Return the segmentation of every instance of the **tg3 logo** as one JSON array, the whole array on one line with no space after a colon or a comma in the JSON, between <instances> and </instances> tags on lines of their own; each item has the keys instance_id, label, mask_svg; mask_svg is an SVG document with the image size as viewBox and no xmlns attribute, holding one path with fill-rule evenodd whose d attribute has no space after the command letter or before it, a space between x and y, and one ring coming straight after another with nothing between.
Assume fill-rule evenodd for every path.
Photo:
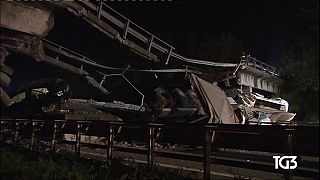
<instances>
[{"instance_id":1,"label":"tg3 logo","mask_svg":"<svg viewBox=\"0 0 320 180\"><path fill-rule=\"evenodd\" d=\"M275 159L275 169L279 169L279 165L281 169L296 169L298 164L297 163L296 158L297 160L297 156L273 156L273 159ZM285 163L285 164L282 163L286 162Z\"/></svg>"}]
</instances>

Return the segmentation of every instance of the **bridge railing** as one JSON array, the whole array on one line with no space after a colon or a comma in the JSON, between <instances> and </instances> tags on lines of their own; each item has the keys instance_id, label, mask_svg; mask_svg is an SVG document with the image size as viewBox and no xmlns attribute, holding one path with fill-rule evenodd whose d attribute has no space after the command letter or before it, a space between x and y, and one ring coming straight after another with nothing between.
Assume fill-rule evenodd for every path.
<instances>
[{"instance_id":1,"label":"bridge railing","mask_svg":"<svg viewBox=\"0 0 320 180\"><path fill-rule=\"evenodd\" d=\"M105 2L101 1L81 1L75 2L82 6L87 13L82 14L89 18L93 16L112 27L116 27L117 35L112 36L120 41L125 44L127 39L134 43L145 51L150 53L154 53L160 55L161 59L153 59L156 61L163 60L167 66L168 62L172 59L183 61L188 63L219 67L237 67L238 64L232 63L222 63L189 58L185 57L174 52L175 48L170 44L164 41L155 35L146 30L118 12L110 7ZM101 30L101 29L105 28L98 23L97 22L94 26ZM151 59L155 57L154 56L143 55ZM106 32L103 29L102 32ZM132 46L129 47L132 48Z\"/></svg>"},{"instance_id":2,"label":"bridge railing","mask_svg":"<svg viewBox=\"0 0 320 180\"><path fill-rule=\"evenodd\" d=\"M104 2L102 1L82 1L78 2L86 6L90 10L94 12L96 12L97 17L102 21L106 21L106 20L112 23L122 30L121 34L122 32L121 38L126 39L127 39L129 34L133 36L145 44L145 49L146 47L149 52L154 48L155 48L163 53L169 53L175 48L171 45L167 43L148 31L136 24L128 18L124 16L115 10L113 9Z\"/></svg>"},{"instance_id":3,"label":"bridge railing","mask_svg":"<svg viewBox=\"0 0 320 180\"><path fill-rule=\"evenodd\" d=\"M166 65L169 63L170 58L175 58L187 62L196 64L200 64L212 66L225 67L236 67L238 64L228 63L220 63L209 61L205 61L197 59L188 58L180 55L174 52L175 48L155 35L146 30L140 26L136 24L128 18L124 16L120 13L112 8L102 1L81 1L81 3L97 16L102 22L106 20L112 23L118 27L122 33L121 39L125 39L129 38L128 35L130 35L134 37L143 43L143 47L149 52L153 49L162 53L168 54L165 61ZM255 68L259 70L267 72L273 75L279 76L279 71L275 68L252 57L248 56L250 66Z\"/></svg>"},{"instance_id":4,"label":"bridge railing","mask_svg":"<svg viewBox=\"0 0 320 180\"><path fill-rule=\"evenodd\" d=\"M280 72L279 69L276 68L263 62L258 60L254 57L249 56L245 56L246 62L248 66L252 67L261 71L269 73L276 76L280 76Z\"/></svg>"}]
</instances>

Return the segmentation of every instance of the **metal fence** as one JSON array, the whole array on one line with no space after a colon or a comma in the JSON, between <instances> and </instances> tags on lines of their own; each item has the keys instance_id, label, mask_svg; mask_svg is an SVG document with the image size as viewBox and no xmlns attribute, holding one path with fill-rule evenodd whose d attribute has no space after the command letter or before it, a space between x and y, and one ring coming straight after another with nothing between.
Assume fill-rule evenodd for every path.
<instances>
[{"instance_id":1,"label":"metal fence","mask_svg":"<svg viewBox=\"0 0 320 180\"><path fill-rule=\"evenodd\" d=\"M82 127L89 124L102 123L99 127L107 129L105 135L100 135L108 138L106 146L107 146L107 158L112 160L113 154L113 146L115 130L116 127L141 128L147 129L147 165L149 169L152 169L154 163L155 139L156 139L155 132L155 128L182 128L199 127L203 128L203 133L204 135L202 143L203 147L203 171L204 169L203 178L206 179L210 179L210 166L212 162L211 158L212 146L223 146L220 144L215 143L217 133L222 133L233 134L233 136L244 135L253 136L264 135L268 135L272 134L278 137L282 137L285 141L283 148L278 151L288 155L292 155L297 152L294 148L298 148L295 136L303 136L311 141L309 143L319 148L319 126L314 126L310 127L304 126L289 126L269 125L265 126L247 125L208 124L201 124L177 123L163 123L141 122L117 122L103 121L53 120L16 119L1 119L1 131L6 128L11 127L14 132L14 141L18 141L19 134L22 124L30 124L30 150L33 150L35 146L35 141L40 135L36 133L45 125L50 126L51 130L46 132L50 137L46 139L51 143L51 148L54 152L56 146L59 132L61 133L61 124L70 124L76 127L68 132L75 134L74 154L79 158L80 157L81 143L81 134L83 136ZM290 170L284 172L286 178L292 178L292 171ZM317 148L312 151L319 156ZM259 144L262 147L263 142L254 142ZM267 149L261 149L261 151L268 151L268 147ZM247 142L243 140L242 144L246 144ZM300 152L300 154L309 154L304 152ZM274 146L278 146L274 141Z\"/></svg>"}]
</instances>

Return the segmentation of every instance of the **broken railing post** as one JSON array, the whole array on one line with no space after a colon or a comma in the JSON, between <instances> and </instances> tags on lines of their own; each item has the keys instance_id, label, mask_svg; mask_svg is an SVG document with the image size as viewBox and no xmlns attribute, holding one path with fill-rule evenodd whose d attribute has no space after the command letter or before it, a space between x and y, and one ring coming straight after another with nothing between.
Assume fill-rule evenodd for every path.
<instances>
[{"instance_id":1,"label":"broken railing post","mask_svg":"<svg viewBox=\"0 0 320 180\"><path fill-rule=\"evenodd\" d=\"M97 7L97 16L99 20L101 16L102 5L103 7L103 1L100 1L98 6Z\"/></svg>"},{"instance_id":2,"label":"broken railing post","mask_svg":"<svg viewBox=\"0 0 320 180\"><path fill-rule=\"evenodd\" d=\"M148 157L147 155L148 163L148 169L151 170L153 165L154 157L154 142L155 144L154 139L154 127L150 126L149 126L148 147Z\"/></svg>"},{"instance_id":3,"label":"broken railing post","mask_svg":"<svg viewBox=\"0 0 320 180\"><path fill-rule=\"evenodd\" d=\"M110 159L108 160L112 159L112 154L113 138L113 126L110 124L109 123L108 130L109 137L108 139L107 154L107 159Z\"/></svg>"},{"instance_id":4,"label":"broken railing post","mask_svg":"<svg viewBox=\"0 0 320 180\"><path fill-rule=\"evenodd\" d=\"M155 35L151 35L151 36L148 47L148 52L150 52L152 47L154 36Z\"/></svg>"},{"instance_id":5,"label":"broken railing post","mask_svg":"<svg viewBox=\"0 0 320 180\"><path fill-rule=\"evenodd\" d=\"M127 21L124 27L123 39L126 39L127 37L128 30L130 22L130 21L128 18Z\"/></svg>"},{"instance_id":6,"label":"broken railing post","mask_svg":"<svg viewBox=\"0 0 320 180\"><path fill-rule=\"evenodd\" d=\"M36 122L32 122L32 130L31 137L30 146L30 150L33 151L34 150L35 138L36 124Z\"/></svg>"},{"instance_id":7,"label":"broken railing post","mask_svg":"<svg viewBox=\"0 0 320 180\"><path fill-rule=\"evenodd\" d=\"M173 47L171 46L169 51L168 54L166 61L166 63L164 64L168 65L170 58L172 53Z\"/></svg>"},{"instance_id":8,"label":"broken railing post","mask_svg":"<svg viewBox=\"0 0 320 180\"><path fill-rule=\"evenodd\" d=\"M284 129L286 130L287 142L286 153L288 156L292 156L293 154L293 133L294 129ZM292 170L288 169L289 170L285 170L284 173L285 179L290 180L292 179Z\"/></svg>"},{"instance_id":9,"label":"broken railing post","mask_svg":"<svg viewBox=\"0 0 320 180\"><path fill-rule=\"evenodd\" d=\"M14 142L17 143L18 141L19 135L19 131L20 127L19 126L19 122L17 122L15 123L16 127L15 131Z\"/></svg>"},{"instance_id":10,"label":"broken railing post","mask_svg":"<svg viewBox=\"0 0 320 180\"><path fill-rule=\"evenodd\" d=\"M53 132L51 144L51 150L54 151L55 149L55 144L57 132L57 122L54 122L54 124L53 129L54 127Z\"/></svg>"},{"instance_id":11,"label":"broken railing post","mask_svg":"<svg viewBox=\"0 0 320 180\"><path fill-rule=\"evenodd\" d=\"M212 130L205 127L205 134L204 143L203 154L204 152L203 166L204 172L203 176L204 178L202 179L206 180L210 179L210 172L211 156L211 146L212 134Z\"/></svg>"},{"instance_id":12,"label":"broken railing post","mask_svg":"<svg viewBox=\"0 0 320 180\"><path fill-rule=\"evenodd\" d=\"M75 153L77 158L80 158L80 150L81 136L81 127L82 127L80 123L77 123L77 129L76 138L75 149Z\"/></svg>"}]
</instances>

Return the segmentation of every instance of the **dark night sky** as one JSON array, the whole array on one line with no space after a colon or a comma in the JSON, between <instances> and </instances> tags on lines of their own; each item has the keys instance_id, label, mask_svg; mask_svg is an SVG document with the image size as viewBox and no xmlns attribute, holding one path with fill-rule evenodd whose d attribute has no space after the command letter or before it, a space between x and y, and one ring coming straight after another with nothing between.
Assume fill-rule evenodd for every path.
<instances>
[{"instance_id":1,"label":"dark night sky","mask_svg":"<svg viewBox=\"0 0 320 180\"><path fill-rule=\"evenodd\" d=\"M303 1L295 0L246 0L240 1L236 0L204 1L173 1L169 2L108 2L109 5L139 25L163 39L166 39L169 35L169 43L173 44L184 56L183 52L192 50L184 45L184 39L188 38L191 34L196 35L196 37L203 38L207 35L218 36L223 32L229 32L236 36L243 44L243 50L263 61L268 62L277 67L281 57L287 48L297 40L298 40L305 26L302 16L302 5Z\"/></svg>"}]
</instances>

